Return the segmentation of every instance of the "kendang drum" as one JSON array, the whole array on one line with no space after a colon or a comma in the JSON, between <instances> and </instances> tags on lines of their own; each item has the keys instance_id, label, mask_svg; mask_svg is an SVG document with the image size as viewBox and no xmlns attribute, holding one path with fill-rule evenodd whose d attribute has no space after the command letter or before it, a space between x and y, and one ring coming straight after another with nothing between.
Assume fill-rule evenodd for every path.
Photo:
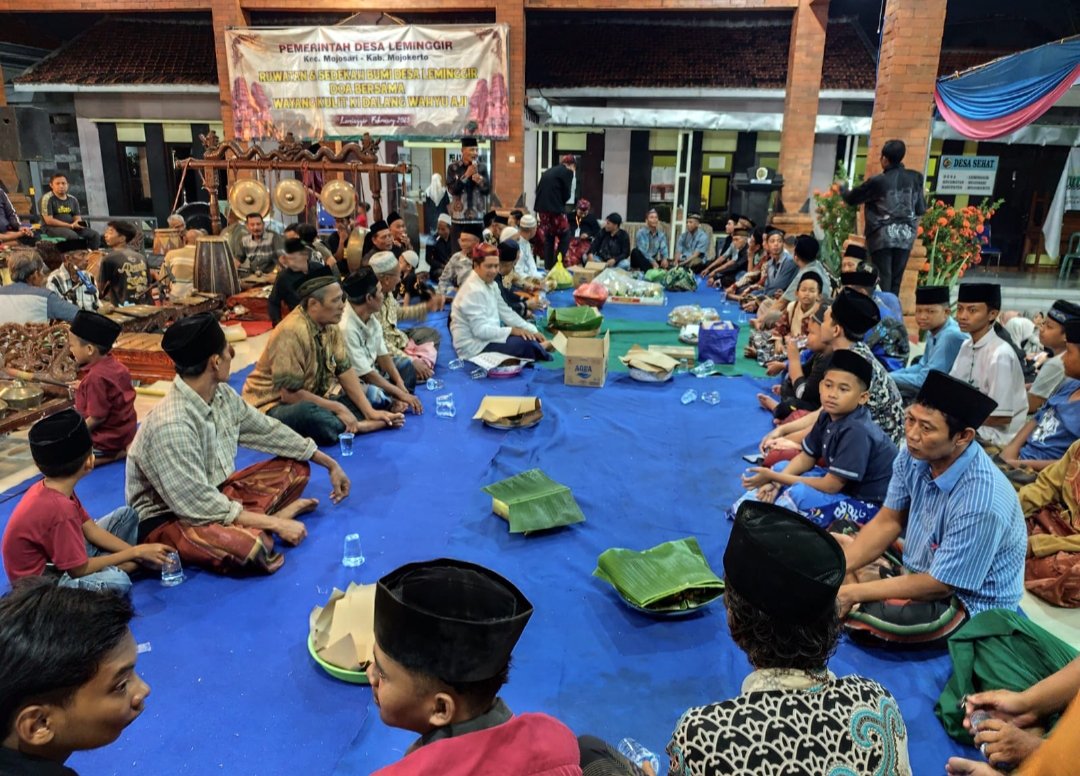
<instances>
[{"instance_id":1,"label":"kendang drum","mask_svg":"<svg viewBox=\"0 0 1080 776\"><path fill-rule=\"evenodd\" d=\"M169 228L164 229L155 229L152 252L156 255L165 255L171 250L184 247L184 240L182 230Z\"/></svg>"},{"instance_id":2,"label":"kendang drum","mask_svg":"<svg viewBox=\"0 0 1080 776\"><path fill-rule=\"evenodd\" d=\"M222 295L228 297L240 292L241 288L238 273L232 253L226 238L218 236L199 237L196 243L193 278L194 291L210 294Z\"/></svg>"}]
</instances>

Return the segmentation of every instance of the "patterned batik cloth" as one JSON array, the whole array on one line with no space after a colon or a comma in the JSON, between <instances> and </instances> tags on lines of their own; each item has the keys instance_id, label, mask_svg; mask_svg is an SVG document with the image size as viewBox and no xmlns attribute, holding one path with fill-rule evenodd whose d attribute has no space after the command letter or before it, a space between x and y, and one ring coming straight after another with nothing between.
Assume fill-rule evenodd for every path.
<instances>
[{"instance_id":1,"label":"patterned batik cloth","mask_svg":"<svg viewBox=\"0 0 1080 776\"><path fill-rule=\"evenodd\" d=\"M876 774L882 776L909 776L908 737L902 716L893 696L878 683L858 676L836 677L829 671L812 672L790 669L763 669L750 674L743 683L742 694L728 701L690 709L680 719L668 745L671 776L718 776L722 774L783 774L787 776L850 776L854 774Z\"/></svg>"}]
</instances>

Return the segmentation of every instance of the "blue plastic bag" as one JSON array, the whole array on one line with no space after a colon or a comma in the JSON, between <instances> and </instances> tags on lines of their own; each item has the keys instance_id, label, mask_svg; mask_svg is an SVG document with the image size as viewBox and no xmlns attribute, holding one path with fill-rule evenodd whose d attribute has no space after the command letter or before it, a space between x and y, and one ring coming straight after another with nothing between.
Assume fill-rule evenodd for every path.
<instances>
[{"instance_id":1,"label":"blue plastic bag","mask_svg":"<svg viewBox=\"0 0 1080 776\"><path fill-rule=\"evenodd\" d=\"M698 345L698 361L712 360L715 364L734 364L735 360L739 331L738 327L729 321L710 321L702 323L699 330Z\"/></svg>"}]
</instances>

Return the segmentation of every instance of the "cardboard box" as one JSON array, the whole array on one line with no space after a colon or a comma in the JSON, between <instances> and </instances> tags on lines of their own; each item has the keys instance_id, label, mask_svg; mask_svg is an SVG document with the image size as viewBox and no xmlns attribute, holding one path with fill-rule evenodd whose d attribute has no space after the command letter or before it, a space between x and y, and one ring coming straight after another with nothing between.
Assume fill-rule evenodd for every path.
<instances>
[{"instance_id":1,"label":"cardboard box","mask_svg":"<svg viewBox=\"0 0 1080 776\"><path fill-rule=\"evenodd\" d=\"M650 351L662 353L678 361L685 361L687 366L692 369L696 364L697 350L695 346L689 345L675 345L649 344L648 349Z\"/></svg>"},{"instance_id":2,"label":"cardboard box","mask_svg":"<svg viewBox=\"0 0 1080 776\"><path fill-rule=\"evenodd\" d=\"M543 416L540 399L536 397L516 396L485 396L473 417L474 420L481 420L487 424L499 428L506 428L529 427L539 422Z\"/></svg>"},{"instance_id":3,"label":"cardboard box","mask_svg":"<svg viewBox=\"0 0 1080 776\"><path fill-rule=\"evenodd\" d=\"M606 263L598 261L591 261L582 266L575 266L571 268L571 272L573 279L573 284L574 288L593 281L599 273L607 269Z\"/></svg>"},{"instance_id":4,"label":"cardboard box","mask_svg":"<svg viewBox=\"0 0 1080 776\"><path fill-rule=\"evenodd\" d=\"M560 331L553 340L555 348L565 358L564 383L569 386L594 387L602 387L606 379L608 359L610 348L610 333L606 333L602 339L567 338Z\"/></svg>"}]
</instances>

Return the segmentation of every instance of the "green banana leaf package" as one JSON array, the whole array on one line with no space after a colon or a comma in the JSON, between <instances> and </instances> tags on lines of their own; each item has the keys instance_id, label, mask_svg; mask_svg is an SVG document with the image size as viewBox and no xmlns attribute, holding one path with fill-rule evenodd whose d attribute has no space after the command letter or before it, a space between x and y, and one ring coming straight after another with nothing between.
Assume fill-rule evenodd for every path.
<instances>
[{"instance_id":1,"label":"green banana leaf package","mask_svg":"<svg viewBox=\"0 0 1080 776\"><path fill-rule=\"evenodd\" d=\"M595 308L588 306L576 306L567 308L554 308L549 311L547 319L547 328L551 331L562 331L566 336L585 337L592 337L598 334L604 319L602 314Z\"/></svg>"},{"instance_id":2,"label":"green banana leaf package","mask_svg":"<svg viewBox=\"0 0 1080 776\"><path fill-rule=\"evenodd\" d=\"M692 611L712 602L724 592L724 584L711 569L695 538L689 537L675 541L667 542L642 552L619 548L608 549L599 556L594 575L612 585L625 602L634 608L659 614L669 614Z\"/></svg>"},{"instance_id":3,"label":"green banana leaf package","mask_svg":"<svg viewBox=\"0 0 1080 776\"><path fill-rule=\"evenodd\" d=\"M532 469L481 489L492 497L492 512L508 521L510 533L528 533L583 522L585 518L569 487L553 481L541 469Z\"/></svg>"}]
</instances>

